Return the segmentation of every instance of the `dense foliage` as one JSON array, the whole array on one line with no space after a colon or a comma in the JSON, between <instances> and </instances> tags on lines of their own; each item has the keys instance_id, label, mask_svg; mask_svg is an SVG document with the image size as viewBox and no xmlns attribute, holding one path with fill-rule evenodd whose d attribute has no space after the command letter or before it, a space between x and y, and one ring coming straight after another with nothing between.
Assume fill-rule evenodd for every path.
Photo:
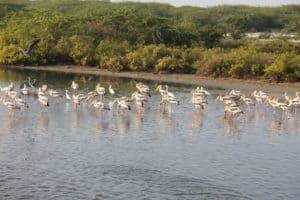
<instances>
[{"instance_id":1,"label":"dense foliage","mask_svg":"<svg viewBox=\"0 0 300 200\"><path fill-rule=\"evenodd\" d=\"M242 35L247 32L276 32L300 34L300 5L293 5L278 7L220 6L210 8L182 7L177 8L166 4L146 3L111 3L107 1L43 0L34 1L16 0L1 0L0 5L0 63L5 65L20 64L42 65L49 64L74 64L86 66L96 66L107 69L117 71L125 70L159 72L188 73L195 73L212 76L227 76L240 78L264 77L278 81L300 81L300 45L296 43L290 43L285 40L268 40L262 42L245 39ZM36 38L42 39L29 58L25 58L19 51L19 47L25 47ZM231 38L224 37L230 32Z\"/></svg>"}]
</instances>

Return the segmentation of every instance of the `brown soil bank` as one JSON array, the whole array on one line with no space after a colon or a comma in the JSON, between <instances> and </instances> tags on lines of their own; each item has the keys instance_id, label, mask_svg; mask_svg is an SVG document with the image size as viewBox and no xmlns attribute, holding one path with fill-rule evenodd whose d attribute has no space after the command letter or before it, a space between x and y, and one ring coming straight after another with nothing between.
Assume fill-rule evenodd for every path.
<instances>
[{"instance_id":1,"label":"brown soil bank","mask_svg":"<svg viewBox=\"0 0 300 200\"><path fill-rule=\"evenodd\" d=\"M264 90L269 91L276 92L280 93L285 91L289 92L293 92L300 91L300 82L292 83L272 83L266 82L262 80L255 80L247 79L247 80L227 78L217 78L203 77L195 75L189 74L157 74L146 72L113 72L90 67L72 66L9 66L3 66L2 68L14 69L23 70L42 71L57 72L79 74L95 75L104 76L118 77L138 79L151 80L162 82L176 83L198 85L202 85L208 87L210 86L227 89L232 89L234 88L244 90Z\"/></svg>"}]
</instances>

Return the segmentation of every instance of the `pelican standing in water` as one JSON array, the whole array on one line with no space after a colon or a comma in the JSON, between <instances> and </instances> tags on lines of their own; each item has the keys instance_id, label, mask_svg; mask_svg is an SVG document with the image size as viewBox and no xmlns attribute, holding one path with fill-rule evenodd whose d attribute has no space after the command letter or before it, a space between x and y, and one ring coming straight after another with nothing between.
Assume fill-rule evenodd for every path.
<instances>
[{"instance_id":1,"label":"pelican standing in water","mask_svg":"<svg viewBox=\"0 0 300 200\"><path fill-rule=\"evenodd\" d=\"M140 82L138 83L136 83L136 87L139 92L145 94L147 94L150 98L151 94L150 96L150 90L149 86L144 84Z\"/></svg>"},{"instance_id":2,"label":"pelican standing in water","mask_svg":"<svg viewBox=\"0 0 300 200\"><path fill-rule=\"evenodd\" d=\"M29 95L30 93L30 88L26 86L28 85L25 84L24 85L21 92L23 95Z\"/></svg>"},{"instance_id":3,"label":"pelican standing in water","mask_svg":"<svg viewBox=\"0 0 300 200\"><path fill-rule=\"evenodd\" d=\"M120 98L115 98L115 100L109 104L110 109L112 109L113 105L116 104L117 104L117 107L123 110L131 110L130 101L127 101L127 99L123 98L124 99Z\"/></svg>"},{"instance_id":4,"label":"pelican standing in water","mask_svg":"<svg viewBox=\"0 0 300 200\"><path fill-rule=\"evenodd\" d=\"M17 95L14 99L16 103L20 106L24 108L28 108L28 106L29 108L28 103L18 96Z\"/></svg>"},{"instance_id":5,"label":"pelican standing in water","mask_svg":"<svg viewBox=\"0 0 300 200\"><path fill-rule=\"evenodd\" d=\"M135 99L137 107L139 108L144 107L144 103L148 101L147 97L143 94L142 94L137 91L135 92L131 95L131 99L133 100Z\"/></svg>"},{"instance_id":6,"label":"pelican standing in water","mask_svg":"<svg viewBox=\"0 0 300 200\"><path fill-rule=\"evenodd\" d=\"M105 92L105 88L100 85L100 83L98 83L95 88L95 91L99 94L101 99L102 99L105 94L106 90Z\"/></svg>"},{"instance_id":7,"label":"pelican standing in water","mask_svg":"<svg viewBox=\"0 0 300 200\"><path fill-rule=\"evenodd\" d=\"M66 99L69 100L71 100L71 98L68 92L68 90L65 90Z\"/></svg>"},{"instance_id":8,"label":"pelican standing in water","mask_svg":"<svg viewBox=\"0 0 300 200\"><path fill-rule=\"evenodd\" d=\"M41 94L39 95L38 96L38 101L42 106L49 107L50 106L49 103L48 97L45 95Z\"/></svg>"},{"instance_id":9,"label":"pelican standing in water","mask_svg":"<svg viewBox=\"0 0 300 200\"><path fill-rule=\"evenodd\" d=\"M79 88L79 84L73 80L71 86L71 87L73 90L75 94L77 92Z\"/></svg>"},{"instance_id":10,"label":"pelican standing in water","mask_svg":"<svg viewBox=\"0 0 300 200\"><path fill-rule=\"evenodd\" d=\"M114 96L115 92L111 85L109 85L109 92L112 96L113 94Z\"/></svg>"},{"instance_id":11,"label":"pelican standing in water","mask_svg":"<svg viewBox=\"0 0 300 200\"><path fill-rule=\"evenodd\" d=\"M10 85L6 87L2 88L1 86L0 89L0 90L5 93L8 94L8 92L13 90L14 88L14 84L12 83L10 83Z\"/></svg>"}]
</instances>

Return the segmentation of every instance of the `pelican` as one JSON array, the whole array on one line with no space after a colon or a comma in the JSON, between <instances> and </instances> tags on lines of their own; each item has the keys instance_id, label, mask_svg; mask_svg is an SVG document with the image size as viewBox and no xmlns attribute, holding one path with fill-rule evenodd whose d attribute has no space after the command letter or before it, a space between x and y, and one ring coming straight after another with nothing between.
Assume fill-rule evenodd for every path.
<instances>
[{"instance_id":1,"label":"pelican","mask_svg":"<svg viewBox=\"0 0 300 200\"><path fill-rule=\"evenodd\" d=\"M140 93L138 91L134 92L131 96L132 101L134 98L136 102L136 104L137 106L142 107L144 106L144 102L147 102L148 100L145 95Z\"/></svg>"},{"instance_id":2,"label":"pelican","mask_svg":"<svg viewBox=\"0 0 300 200\"><path fill-rule=\"evenodd\" d=\"M300 92L296 92L296 98L300 99Z\"/></svg>"},{"instance_id":3,"label":"pelican","mask_svg":"<svg viewBox=\"0 0 300 200\"><path fill-rule=\"evenodd\" d=\"M109 92L112 96L113 94L114 96L115 92L111 85L109 85Z\"/></svg>"},{"instance_id":4,"label":"pelican","mask_svg":"<svg viewBox=\"0 0 300 200\"><path fill-rule=\"evenodd\" d=\"M227 100L234 101L238 101L240 98L241 97L233 95L229 95L221 96L220 95L215 99L218 100L223 101Z\"/></svg>"},{"instance_id":5,"label":"pelican","mask_svg":"<svg viewBox=\"0 0 300 200\"><path fill-rule=\"evenodd\" d=\"M150 91L149 86L144 84L140 82L138 83L136 83L136 87L139 92L142 93L147 94L150 98L151 94L150 96Z\"/></svg>"},{"instance_id":6,"label":"pelican","mask_svg":"<svg viewBox=\"0 0 300 200\"><path fill-rule=\"evenodd\" d=\"M160 92L161 96L162 95L166 93L168 92L164 89L163 90L163 86L161 85L157 85L159 86L155 89Z\"/></svg>"},{"instance_id":7,"label":"pelican","mask_svg":"<svg viewBox=\"0 0 300 200\"><path fill-rule=\"evenodd\" d=\"M95 88L95 90L101 97L101 99L104 94L105 96L105 88L100 85L100 83L98 83Z\"/></svg>"},{"instance_id":8,"label":"pelican","mask_svg":"<svg viewBox=\"0 0 300 200\"><path fill-rule=\"evenodd\" d=\"M97 96L98 94L95 90L94 91L88 92L86 96L88 97L84 100L88 101L93 98Z\"/></svg>"},{"instance_id":9,"label":"pelican","mask_svg":"<svg viewBox=\"0 0 300 200\"><path fill-rule=\"evenodd\" d=\"M7 93L10 91L12 91L14 88L14 84L12 83L10 83L10 85L6 87L2 88L1 86L0 89L1 91Z\"/></svg>"},{"instance_id":10,"label":"pelican","mask_svg":"<svg viewBox=\"0 0 300 200\"><path fill-rule=\"evenodd\" d=\"M49 102L48 97L42 94L38 95L38 101L41 105L49 107Z\"/></svg>"},{"instance_id":11,"label":"pelican","mask_svg":"<svg viewBox=\"0 0 300 200\"><path fill-rule=\"evenodd\" d=\"M25 95L29 95L30 93L30 88L28 87L27 86L25 83L22 89L22 94Z\"/></svg>"},{"instance_id":12,"label":"pelican","mask_svg":"<svg viewBox=\"0 0 300 200\"><path fill-rule=\"evenodd\" d=\"M74 91L75 93L79 88L79 84L73 80L71 86L71 87Z\"/></svg>"},{"instance_id":13,"label":"pelican","mask_svg":"<svg viewBox=\"0 0 300 200\"><path fill-rule=\"evenodd\" d=\"M76 107L77 110L78 106L80 106L81 100L80 96L81 98L80 94L78 95L73 94L72 96L72 100Z\"/></svg>"},{"instance_id":14,"label":"pelican","mask_svg":"<svg viewBox=\"0 0 300 200\"><path fill-rule=\"evenodd\" d=\"M45 96L46 94L43 90L42 88L38 88L37 94L39 98L39 96Z\"/></svg>"},{"instance_id":15,"label":"pelican","mask_svg":"<svg viewBox=\"0 0 300 200\"><path fill-rule=\"evenodd\" d=\"M242 95L241 97L241 101L242 99L246 105L249 106L255 106L255 105L254 101L250 98L245 97L245 95Z\"/></svg>"},{"instance_id":16,"label":"pelican","mask_svg":"<svg viewBox=\"0 0 300 200\"><path fill-rule=\"evenodd\" d=\"M49 89L48 92L49 95L53 97L62 97L58 91L51 89Z\"/></svg>"},{"instance_id":17,"label":"pelican","mask_svg":"<svg viewBox=\"0 0 300 200\"><path fill-rule=\"evenodd\" d=\"M48 88L48 85L44 84L43 84L41 88L42 92L46 92Z\"/></svg>"},{"instance_id":18,"label":"pelican","mask_svg":"<svg viewBox=\"0 0 300 200\"><path fill-rule=\"evenodd\" d=\"M71 100L71 98L68 92L68 90L65 90L65 95L68 100Z\"/></svg>"},{"instance_id":19,"label":"pelican","mask_svg":"<svg viewBox=\"0 0 300 200\"><path fill-rule=\"evenodd\" d=\"M168 91L168 85L165 85L165 90L167 94L168 98L175 98L175 95L172 93Z\"/></svg>"},{"instance_id":20,"label":"pelican","mask_svg":"<svg viewBox=\"0 0 300 200\"><path fill-rule=\"evenodd\" d=\"M10 101L3 101L3 104L10 110L16 109L20 109L20 107L12 102Z\"/></svg>"},{"instance_id":21,"label":"pelican","mask_svg":"<svg viewBox=\"0 0 300 200\"><path fill-rule=\"evenodd\" d=\"M14 99L17 104L22 107L28 108L29 107L27 102L26 102L21 98L17 96L14 98Z\"/></svg>"},{"instance_id":22,"label":"pelican","mask_svg":"<svg viewBox=\"0 0 300 200\"><path fill-rule=\"evenodd\" d=\"M225 106L224 111L224 118L228 117L227 116L227 114L229 114L233 116L241 114L244 114L244 112L238 107Z\"/></svg>"},{"instance_id":23,"label":"pelican","mask_svg":"<svg viewBox=\"0 0 300 200\"><path fill-rule=\"evenodd\" d=\"M206 97L211 94L205 89L201 86L200 89L198 86L196 89L192 89L191 92L191 94L200 95L204 97Z\"/></svg>"},{"instance_id":24,"label":"pelican","mask_svg":"<svg viewBox=\"0 0 300 200\"><path fill-rule=\"evenodd\" d=\"M91 105L95 108L98 109L103 109L110 110L110 108L106 107L103 102L94 100Z\"/></svg>"},{"instance_id":25,"label":"pelican","mask_svg":"<svg viewBox=\"0 0 300 200\"><path fill-rule=\"evenodd\" d=\"M13 100L18 94L16 91L12 90L10 91L8 91L7 95L8 93L8 97L9 95Z\"/></svg>"},{"instance_id":26,"label":"pelican","mask_svg":"<svg viewBox=\"0 0 300 200\"><path fill-rule=\"evenodd\" d=\"M37 39L35 40L28 46L26 50L23 49L19 47L19 50L23 53L26 58L29 58L32 50L34 46L38 44L40 40L41 39Z\"/></svg>"},{"instance_id":27,"label":"pelican","mask_svg":"<svg viewBox=\"0 0 300 200\"><path fill-rule=\"evenodd\" d=\"M110 107L111 109L116 102L118 108L129 110L131 110L131 105L130 107L129 102L124 99L123 100L119 98L115 98L115 99L114 101L110 103Z\"/></svg>"},{"instance_id":28,"label":"pelican","mask_svg":"<svg viewBox=\"0 0 300 200\"><path fill-rule=\"evenodd\" d=\"M191 101L194 105L196 108L201 108L202 110L204 109L204 105L207 104L208 104L208 103L204 96L200 95L199 95L196 93L192 93L192 96ZM203 94L205 95L204 92Z\"/></svg>"}]
</instances>

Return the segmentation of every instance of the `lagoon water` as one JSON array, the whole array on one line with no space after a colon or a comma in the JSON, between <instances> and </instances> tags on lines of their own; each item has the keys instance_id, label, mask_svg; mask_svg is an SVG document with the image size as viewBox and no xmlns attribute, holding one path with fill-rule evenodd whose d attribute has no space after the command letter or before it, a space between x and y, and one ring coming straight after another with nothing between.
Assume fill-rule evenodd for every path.
<instances>
[{"instance_id":1,"label":"lagoon water","mask_svg":"<svg viewBox=\"0 0 300 200\"><path fill-rule=\"evenodd\" d=\"M96 111L83 104L78 110L64 98L50 98L50 108L42 109L34 97L24 97L29 103L29 110L11 112L0 104L0 199L114 199L168 199L173 200L198 199L300 199L300 111L289 118L279 111L274 111L266 105L258 105L249 112L243 105L246 114L233 120L223 119L223 105L213 99L219 94L225 93L225 89L207 86L212 94L208 99L209 103L203 113L195 111L190 102L190 89L195 86L171 84L169 90L175 93L181 103L171 114L159 111L158 103L161 97L153 91L159 82L142 81L150 85L153 92L147 107L138 113L133 105L132 111L121 113L114 111ZM78 80L82 91L92 90L97 82L103 83L106 88L111 83L119 95L127 95L134 91L136 80L115 78L51 73L44 73L20 71L0 70L0 85L4 86L13 81L19 90L20 83L28 76L37 79L62 93L68 88L73 79ZM107 103L112 97L108 95L105 98ZM244 90L247 95L252 91Z\"/></svg>"}]
</instances>

